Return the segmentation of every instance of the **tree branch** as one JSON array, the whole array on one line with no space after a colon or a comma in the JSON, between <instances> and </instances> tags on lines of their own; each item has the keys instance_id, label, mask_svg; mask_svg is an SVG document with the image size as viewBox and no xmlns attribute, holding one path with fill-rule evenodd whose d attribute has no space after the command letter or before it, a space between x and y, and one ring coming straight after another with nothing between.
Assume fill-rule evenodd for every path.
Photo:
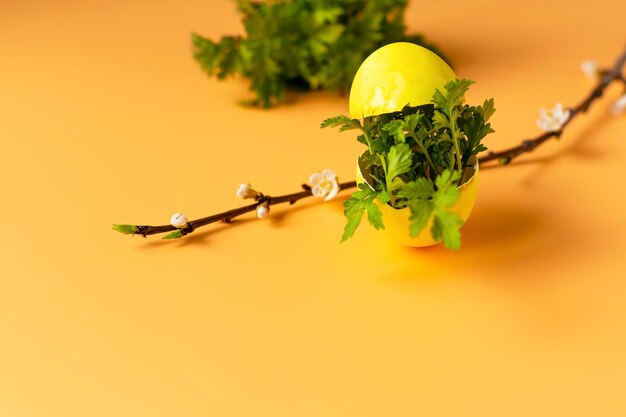
<instances>
[{"instance_id":1,"label":"tree branch","mask_svg":"<svg viewBox=\"0 0 626 417\"><path fill-rule=\"evenodd\" d=\"M293 204L298 201L313 195L311 189L308 185L302 184L303 191L274 197L267 195L259 194L255 203L221 213L190 221L187 224L184 228L177 228L172 225L163 225L159 226L141 225L136 226L128 225L113 225L114 229L126 234L134 234L144 236L169 232L180 232L175 237L181 237L191 233L200 227L217 222L221 222L230 223L234 218L246 213L256 210L258 206L264 203L270 206L286 203ZM356 181L352 181L338 184L340 191L356 187Z\"/></svg>"},{"instance_id":2,"label":"tree branch","mask_svg":"<svg viewBox=\"0 0 626 417\"><path fill-rule=\"evenodd\" d=\"M624 83L626 87L626 80L622 72L623 68L626 63L626 49L617 59L612 69L600 72L601 77L596 86L585 99L581 101L578 105L570 109L570 115L559 131L546 132L534 138L522 141L520 145L498 152L488 152L486 155L479 158L479 163L485 163L493 160L497 160L503 165L509 164L512 160L525 153L531 152L549 139L560 137L564 128L579 114L587 112L593 102L600 98L606 89L612 82L617 81Z\"/></svg>"},{"instance_id":3,"label":"tree branch","mask_svg":"<svg viewBox=\"0 0 626 417\"><path fill-rule=\"evenodd\" d=\"M587 112L591 105L602 96L607 87L615 81L622 82L626 88L626 78L622 72L626 62L626 50L624 50L610 70L600 71L600 79L595 87L586 98L581 101L578 105L570 109L570 116L564 123L559 131L546 132L536 137L522 141L520 145L498 152L491 151L479 158L479 163L484 163L497 160L503 165L508 164L516 158L525 153L531 152L549 139L560 137L564 128L579 114ZM112 228L125 234L140 235L144 237L148 235L170 232L165 238L175 238L184 236L203 226L217 222L230 223L234 218L246 213L256 210L258 206L265 203L269 206L286 203L293 204L302 199L312 196L311 188L307 185L302 184L303 191L275 197L259 194L255 203L210 216L190 221L184 228L177 228L172 225L151 226L147 225L114 225ZM339 184L340 191L342 191L356 187L356 180Z\"/></svg>"}]
</instances>

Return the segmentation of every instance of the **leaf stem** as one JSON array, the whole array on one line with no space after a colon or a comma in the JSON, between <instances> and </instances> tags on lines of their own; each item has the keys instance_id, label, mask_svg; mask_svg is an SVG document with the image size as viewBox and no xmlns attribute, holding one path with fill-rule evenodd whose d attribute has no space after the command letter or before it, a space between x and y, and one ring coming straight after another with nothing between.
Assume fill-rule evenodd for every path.
<instances>
[{"instance_id":1,"label":"leaf stem","mask_svg":"<svg viewBox=\"0 0 626 417\"><path fill-rule=\"evenodd\" d=\"M459 185L462 180L463 174L462 157L461 153L458 139L458 135L456 123L456 117L452 117L450 121L451 136L455 149L456 156L458 168L460 174ZM447 113L453 116L453 109Z\"/></svg>"},{"instance_id":2,"label":"leaf stem","mask_svg":"<svg viewBox=\"0 0 626 417\"><path fill-rule=\"evenodd\" d=\"M417 136L413 133L409 134L416 142L421 149L422 149L434 175L436 175L436 171L435 166L426 148L423 144L423 142L419 140Z\"/></svg>"},{"instance_id":3,"label":"leaf stem","mask_svg":"<svg viewBox=\"0 0 626 417\"><path fill-rule=\"evenodd\" d=\"M384 156L380 154L377 155L379 155L379 159L382 165L385 176L386 188L386 190L390 198L392 206L395 204L395 197L391 192L391 184L388 173L386 161Z\"/></svg>"}]
</instances>

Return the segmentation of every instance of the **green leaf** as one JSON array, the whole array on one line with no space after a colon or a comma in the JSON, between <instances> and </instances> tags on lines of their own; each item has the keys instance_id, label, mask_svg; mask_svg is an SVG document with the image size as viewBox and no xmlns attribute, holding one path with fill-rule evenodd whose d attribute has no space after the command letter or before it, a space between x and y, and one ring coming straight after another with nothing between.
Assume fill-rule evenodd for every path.
<instances>
[{"instance_id":1,"label":"green leaf","mask_svg":"<svg viewBox=\"0 0 626 417\"><path fill-rule=\"evenodd\" d=\"M436 108L443 109L447 108L448 104L447 98L444 95L438 88L435 92L431 101L435 106Z\"/></svg>"},{"instance_id":2,"label":"green leaf","mask_svg":"<svg viewBox=\"0 0 626 417\"><path fill-rule=\"evenodd\" d=\"M388 188L387 192L390 193L390 196L398 190L402 188L405 184L400 177L395 177L391 182L390 184L387 184Z\"/></svg>"},{"instance_id":3,"label":"green leaf","mask_svg":"<svg viewBox=\"0 0 626 417\"><path fill-rule=\"evenodd\" d=\"M443 188L436 191L433 198L436 206L440 207L445 208L449 207L455 204L458 200L460 196L460 193L457 187L452 186L448 186L450 187Z\"/></svg>"},{"instance_id":4,"label":"green leaf","mask_svg":"<svg viewBox=\"0 0 626 417\"><path fill-rule=\"evenodd\" d=\"M350 118L344 115L337 116L325 119L321 124L320 128L325 128L330 127L334 128L336 127L340 127L340 132L353 129L363 129L359 120Z\"/></svg>"},{"instance_id":5,"label":"green leaf","mask_svg":"<svg viewBox=\"0 0 626 417\"><path fill-rule=\"evenodd\" d=\"M407 172L411 169L412 157L412 153L410 147L406 144L402 143L391 147L387 156L387 183L391 184L394 178Z\"/></svg>"},{"instance_id":6,"label":"green leaf","mask_svg":"<svg viewBox=\"0 0 626 417\"><path fill-rule=\"evenodd\" d=\"M341 240L341 244L347 240L352 237L361 222L363 211L358 212L350 216L346 216L348 220L344 228L344 231Z\"/></svg>"},{"instance_id":7,"label":"green leaf","mask_svg":"<svg viewBox=\"0 0 626 417\"><path fill-rule=\"evenodd\" d=\"M474 107L472 106L465 106L458 121L459 128L465 133L466 140L461 140L460 144L463 166L467 166L470 157L488 149L482 144L482 140L493 131L490 123L485 122L495 111L492 98L484 102L483 106Z\"/></svg>"},{"instance_id":8,"label":"green leaf","mask_svg":"<svg viewBox=\"0 0 626 417\"><path fill-rule=\"evenodd\" d=\"M399 120L394 120L384 125L383 125L382 129L394 137L397 144L404 143L406 142L406 138L404 132L404 125L403 121Z\"/></svg>"},{"instance_id":9,"label":"green leaf","mask_svg":"<svg viewBox=\"0 0 626 417\"><path fill-rule=\"evenodd\" d=\"M137 227L132 225L124 224L113 224L112 229L124 234L128 234L132 235L137 233Z\"/></svg>"},{"instance_id":10,"label":"green leaf","mask_svg":"<svg viewBox=\"0 0 626 417\"><path fill-rule=\"evenodd\" d=\"M474 81L466 79L457 79L449 82L445 87L447 91L448 100L451 106L452 107L461 105L464 101L464 97L469 88L474 82Z\"/></svg>"},{"instance_id":11,"label":"green leaf","mask_svg":"<svg viewBox=\"0 0 626 417\"><path fill-rule=\"evenodd\" d=\"M384 229L384 225L382 219L382 214L380 210L373 201L368 203L366 206L366 210L369 223L377 230Z\"/></svg>"},{"instance_id":12,"label":"green leaf","mask_svg":"<svg viewBox=\"0 0 626 417\"><path fill-rule=\"evenodd\" d=\"M445 85L445 94L438 90L436 90L432 100L436 107L443 109L448 113L455 107L463 104L465 94L469 88L473 81L465 79L456 79L449 82Z\"/></svg>"},{"instance_id":13,"label":"green leaf","mask_svg":"<svg viewBox=\"0 0 626 417\"><path fill-rule=\"evenodd\" d=\"M445 247L451 249L457 250L460 249L461 241L460 228L463 222L458 214L442 210L436 209L433 224L431 231L433 238L443 241Z\"/></svg>"},{"instance_id":14,"label":"green leaf","mask_svg":"<svg viewBox=\"0 0 626 417\"><path fill-rule=\"evenodd\" d=\"M209 75L217 75L218 79L223 79L240 71L242 63L239 47L242 38L229 36L224 37L217 43L196 34L192 34L192 41L194 48L194 58Z\"/></svg>"},{"instance_id":15,"label":"green leaf","mask_svg":"<svg viewBox=\"0 0 626 417\"><path fill-rule=\"evenodd\" d=\"M433 198L435 205L440 208L446 208L451 206L457 202L460 196L460 193L457 187L457 184L460 178L460 175L458 171L451 171L446 169L436 178L435 183L437 189L434 194Z\"/></svg>"},{"instance_id":16,"label":"green leaf","mask_svg":"<svg viewBox=\"0 0 626 417\"><path fill-rule=\"evenodd\" d=\"M485 100L482 107L482 111L483 117L486 123L495 112L495 107L494 100L495 99L492 98Z\"/></svg>"},{"instance_id":17,"label":"green leaf","mask_svg":"<svg viewBox=\"0 0 626 417\"><path fill-rule=\"evenodd\" d=\"M430 218L433 211L434 206L432 201L426 200L415 200L410 202L409 207L411 211L410 222L410 236L413 237L417 236L424 228L427 224Z\"/></svg>"},{"instance_id":18,"label":"green leaf","mask_svg":"<svg viewBox=\"0 0 626 417\"><path fill-rule=\"evenodd\" d=\"M378 198L381 203L386 204L391 200L390 196L387 192L383 191L379 193Z\"/></svg>"},{"instance_id":19,"label":"green leaf","mask_svg":"<svg viewBox=\"0 0 626 417\"><path fill-rule=\"evenodd\" d=\"M335 42L341 36L345 29L344 25L336 24L331 25L326 26L315 34L315 37L325 44L331 44Z\"/></svg>"},{"instance_id":20,"label":"green leaf","mask_svg":"<svg viewBox=\"0 0 626 417\"><path fill-rule=\"evenodd\" d=\"M450 126L450 122L448 118L442 111L436 110L433 114L432 122L435 129L442 129L447 128Z\"/></svg>"},{"instance_id":21,"label":"green leaf","mask_svg":"<svg viewBox=\"0 0 626 417\"><path fill-rule=\"evenodd\" d=\"M427 200L431 198L434 192L434 187L432 182L428 179L424 177L420 177L415 180L411 182L407 183L399 190L397 194L399 198L404 198L408 200Z\"/></svg>"},{"instance_id":22,"label":"green leaf","mask_svg":"<svg viewBox=\"0 0 626 417\"><path fill-rule=\"evenodd\" d=\"M456 171L445 170L436 178L435 183L438 190L442 188L447 187L455 183L459 178L459 173Z\"/></svg>"},{"instance_id":23,"label":"green leaf","mask_svg":"<svg viewBox=\"0 0 626 417\"><path fill-rule=\"evenodd\" d=\"M375 205L374 200L379 196L380 192L372 190L367 184L360 184L358 188L349 199L344 202L344 213L348 221L345 227L341 240L343 242L350 238L354 233L360 224L364 212L366 212L370 224L376 229L384 229L384 225L382 221L382 214L379 208Z\"/></svg>"},{"instance_id":24,"label":"green leaf","mask_svg":"<svg viewBox=\"0 0 626 417\"><path fill-rule=\"evenodd\" d=\"M359 184L357 188L357 190L352 193L351 198L354 198L360 200L364 200L370 198L372 198L378 196L379 192L377 191L372 190L368 185L364 184ZM344 205L345 207L345 202Z\"/></svg>"},{"instance_id":25,"label":"green leaf","mask_svg":"<svg viewBox=\"0 0 626 417\"><path fill-rule=\"evenodd\" d=\"M416 131L417 127L423 116L423 113L411 113L413 114L406 115L403 122L405 130L412 133Z\"/></svg>"},{"instance_id":26,"label":"green leaf","mask_svg":"<svg viewBox=\"0 0 626 417\"><path fill-rule=\"evenodd\" d=\"M219 49L218 45L214 42L194 33L192 35L192 42L194 49L193 55L202 68L202 69L206 71L208 75L213 75L215 69L218 65Z\"/></svg>"},{"instance_id":27,"label":"green leaf","mask_svg":"<svg viewBox=\"0 0 626 417\"><path fill-rule=\"evenodd\" d=\"M332 7L326 8L321 6L313 12L314 19L317 24L322 24L328 22L335 22L344 12L342 8L338 7Z\"/></svg>"},{"instance_id":28,"label":"green leaf","mask_svg":"<svg viewBox=\"0 0 626 417\"><path fill-rule=\"evenodd\" d=\"M164 236L162 239L166 240L169 239L174 239L181 238L183 235L181 230L176 230Z\"/></svg>"}]
</instances>

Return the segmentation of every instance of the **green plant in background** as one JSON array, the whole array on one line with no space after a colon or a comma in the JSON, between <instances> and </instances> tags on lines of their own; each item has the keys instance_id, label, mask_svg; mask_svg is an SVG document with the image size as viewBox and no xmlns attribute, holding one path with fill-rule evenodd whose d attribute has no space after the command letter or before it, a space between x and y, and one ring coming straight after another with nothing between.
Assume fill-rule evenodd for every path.
<instances>
[{"instance_id":1,"label":"green plant in background","mask_svg":"<svg viewBox=\"0 0 626 417\"><path fill-rule=\"evenodd\" d=\"M339 127L341 131L357 129L362 133L356 139L368 147L367 151L360 158L362 166L371 180L360 186L344 204L344 212L348 221L343 234L342 242L352 236L366 212L370 224L377 229L384 228L382 214L375 201L400 209L409 207L411 213L410 236L418 236L433 215L432 235L435 240L442 240L446 247L456 249L460 247L460 228L463 222L457 214L448 210L460 197L458 187L466 167L470 166L470 158L487 149L481 142L492 130L488 120L495 111L493 99L486 100L481 107L464 104L464 96L472 82L468 80L452 80L445 87L445 93L437 90L432 99L432 104L415 107L405 107L402 111L364 118L363 122L344 116L329 118L322 123L322 127Z\"/></svg>"},{"instance_id":2,"label":"green plant in background","mask_svg":"<svg viewBox=\"0 0 626 417\"><path fill-rule=\"evenodd\" d=\"M386 44L399 41L412 42L434 50L433 46L425 43L421 36L405 34L404 15L408 0L282 0L267 2L258 2L247 0L237 0L238 9L242 16L246 36L226 36L216 42L196 34L192 35L195 59L210 76L217 76L220 80L238 73L251 81L251 89L257 96L251 103L268 107L285 99L285 93L288 88L311 90L321 89L343 92L347 91L359 66L370 53Z\"/></svg>"}]
</instances>

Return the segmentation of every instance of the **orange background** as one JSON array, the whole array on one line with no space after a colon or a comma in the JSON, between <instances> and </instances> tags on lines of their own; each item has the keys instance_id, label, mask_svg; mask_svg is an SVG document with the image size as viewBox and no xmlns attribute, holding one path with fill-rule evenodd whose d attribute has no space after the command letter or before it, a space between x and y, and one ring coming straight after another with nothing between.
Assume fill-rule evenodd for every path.
<instances>
[{"instance_id":1,"label":"orange background","mask_svg":"<svg viewBox=\"0 0 626 417\"><path fill-rule=\"evenodd\" d=\"M296 96L293 103L267 111L243 108L235 102L249 97L246 80L208 80L191 57L190 31L214 38L242 30L231 1L158 2L74 1L3 1L0 9L0 172L2 230L0 296L0 417L253 416L289 417L616 416L626 416L626 218L625 214L626 118L610 116L607 109L620 92L617 85L564 135L511 167L483 170L478 203L463 231L463 248L458 254L439 247L417 250L400 247L365 225L348 244L338 244L344 222L341 198L323 205L310 200L275 210L262 222L249 215L233 225L214 225L178 242L126 237L111 230L111 223L165 224L175 210L196 218L238 206L235 187L246 180L270 195L295 191L310 173L330 166L345 181L354 177L355 157L362 148L350 133L318 129L323 118L347 111L347 98L325 93ZM449 55L459 76L476 80L468 102L494 96L498 109L488 146L498 150L537 134L536 111L560 101L575 105L592 87L581 75L578 62L591 57L610 65L625 44L624 1L448 1L412 1L406 18L411 30L425 33Z\"/></svg>"}]
</instances>

